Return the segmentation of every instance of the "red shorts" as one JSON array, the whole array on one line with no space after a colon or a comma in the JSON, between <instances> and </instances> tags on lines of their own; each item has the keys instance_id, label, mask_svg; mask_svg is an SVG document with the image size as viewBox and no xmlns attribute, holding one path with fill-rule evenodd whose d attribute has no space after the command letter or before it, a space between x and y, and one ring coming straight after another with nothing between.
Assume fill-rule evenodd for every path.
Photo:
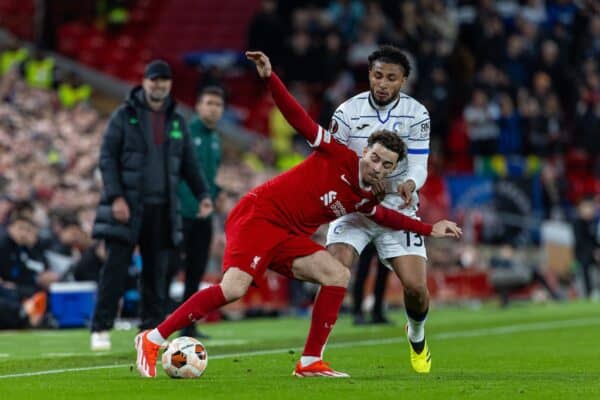
<instances>
[{"instance_id":1,"label":"red shorts","mask_svg":"<svg viewBox=\"0 0 600 400\"><path fill-rule=\"evenodd\" d=\"M233 208L227 219L225 227L226 243L223 260L223 271L235 266L253 276L258 281L268 268L290 278L294 278L291 270L293 261L298 258L310 255L325 248L312 240L308 237L292 233L284 228L274 224L264 217L265 213L263 209L258 210L257 201L255 193L249 193L241 199L239 203Z\"/></svg>"}]
</instances>

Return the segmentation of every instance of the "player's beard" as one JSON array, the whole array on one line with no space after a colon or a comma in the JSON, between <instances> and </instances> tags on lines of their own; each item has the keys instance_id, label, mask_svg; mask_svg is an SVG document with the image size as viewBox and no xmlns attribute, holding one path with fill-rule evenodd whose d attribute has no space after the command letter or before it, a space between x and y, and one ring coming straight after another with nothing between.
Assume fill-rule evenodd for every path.
<instances>
[{"instance_id":1,"label":"player's beard","mask_svg":"<svg viewBox=\"0 0 600 400\"><path fill-rule=\"evenodd\" d=\"M149 97L152 102L160 103L161 102L165 101L169 94L168 91L164 90L159 90L157 91L153 91L149 93Z\"/></svg>"},{"instance_id":2,"label":"player's beard","mask_svg":"<svg viewBox=\"0 0 600 400\"><path fill-rule=\"evenodd\" d=\"M389 104L397 99L399 94L399 91L393 94L387 101L382 101L384 102L379 101L375 95L375 93L374 89L370 89L370 94L372 99L378 107L383 107Z\"/></svg>"}]
</instances>

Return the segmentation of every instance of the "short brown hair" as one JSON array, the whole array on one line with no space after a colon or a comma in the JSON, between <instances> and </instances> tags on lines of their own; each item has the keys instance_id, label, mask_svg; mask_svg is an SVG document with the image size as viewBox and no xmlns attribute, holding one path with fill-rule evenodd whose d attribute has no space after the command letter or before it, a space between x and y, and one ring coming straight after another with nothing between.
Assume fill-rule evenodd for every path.
<instances>
[{"instance_id":1,"label":"short brown hair","mask_svg":"<svg viewBox=\"0 0 600 400\"><path fill-rule=\"evenodd\" d=\"M211 86L206 86L201 89L198 94L197 99L198 102L201 101L204 95L212 95L220 97L225 103L225 93L224 89L219 86L213 85L209 85Z\"/></svg>"},{"instance_id":2,"label":"short brown hair","mask_svg":"<svg viewBox=\"0 0 600 400\"><path fill-rule=\"evenodd\" d=\"M406 157L407 150L406 145L402 139L395 133L391 131L387 130L379 130L370 135L367 142L369 148L371 148L375 143L379 143L386 148L397 154L398 154L398 162L402 160Z\"/></svg>"}]
</instances>

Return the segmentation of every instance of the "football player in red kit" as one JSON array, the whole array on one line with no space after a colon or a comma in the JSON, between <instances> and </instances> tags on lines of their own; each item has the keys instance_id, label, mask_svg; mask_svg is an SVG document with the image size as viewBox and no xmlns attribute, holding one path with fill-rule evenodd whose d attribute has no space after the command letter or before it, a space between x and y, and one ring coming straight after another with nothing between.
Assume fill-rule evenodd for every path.
<instances>
[{"instance_id":1,"label":"football player in red kit","mask_svg":"<svg viewBox=\"0 0 600 400\"><path fill-rule=\"evenodd\" d=\"M293 98L271 68L269 60L262 52L246 52L247 57L255 63L259 74L267 83L277 105L290 124L307 139L314 151L304 162L249 192L245 195L231 212L224 227L227 240L223 263L224 274L220 284L202 290L193 295L155 329L142 332L136 336L137 368L142 376L154 378L159 349L171 334L200 319L208 313L243 296L254 280L260 280L267 267L291 278L314 282L321 285L314 304L310 330L301 359L293 373L300 377L316 376L345 377L350 375L332 369L322 359L323 350L337 317L350 277L350 271L310 237L318 227L348 213L362 212L378 223L396 229L402 229L436 237L460 237L462 230L450 221L440 221L432 226L378 205L378 200L371 189L393 170L400 159L405 157L406 149L402 141L392 132L383 131L372 134L361 158L345 146L336 142L328 131L316 124Z\"/></svg>"}]
</instances>

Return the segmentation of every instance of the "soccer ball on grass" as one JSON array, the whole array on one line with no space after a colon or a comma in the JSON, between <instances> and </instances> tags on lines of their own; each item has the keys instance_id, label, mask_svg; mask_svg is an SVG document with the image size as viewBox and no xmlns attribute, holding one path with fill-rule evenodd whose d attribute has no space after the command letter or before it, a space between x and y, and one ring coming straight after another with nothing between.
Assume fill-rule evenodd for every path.
<instances>
[{"instance_id":1,"label":"soccer ball on grass","mask_svg":"<svg viewBox=\"0 0 600 400\"><path fill-rule=\"evenodd\" d=\"M201 376L207 367L207 353L203 344L194 338L182 336L177 338L172 341L162 355L162 365L167 375L173 378L197 378Z\"/></svg>"}]
</instances>

